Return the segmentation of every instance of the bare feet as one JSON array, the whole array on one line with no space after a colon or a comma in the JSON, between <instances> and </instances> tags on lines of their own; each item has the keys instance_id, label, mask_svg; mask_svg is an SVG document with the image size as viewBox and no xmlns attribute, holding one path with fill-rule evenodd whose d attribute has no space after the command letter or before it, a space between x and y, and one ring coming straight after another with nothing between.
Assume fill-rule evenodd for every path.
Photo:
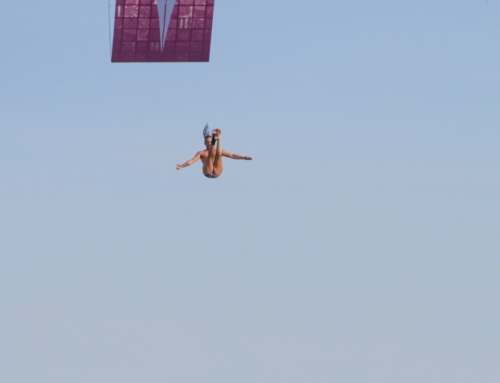
<instances>
[{"instance_id":1,"label":"bare feet","mask_svg":"<svg viewBox=\"0 0 500 383\"><path fill-rule=\"evenodd\" d=\"M219 139L222 133L220 129L216 128L217 129L213 129L212 134L214 139L217 140Z\"/></svg>"}]
</instances>

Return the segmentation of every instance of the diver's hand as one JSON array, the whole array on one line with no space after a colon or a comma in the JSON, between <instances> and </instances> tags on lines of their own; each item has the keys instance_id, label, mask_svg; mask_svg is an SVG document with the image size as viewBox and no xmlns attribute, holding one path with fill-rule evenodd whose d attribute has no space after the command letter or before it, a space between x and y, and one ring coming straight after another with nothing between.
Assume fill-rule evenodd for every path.
<instances>
[{"instance_id":1,"label":"diver's hand","mask_svg":"<svg viewBox=\"0 0 500 383\"><path fill-rule=\"evenodd\" d=\"M245 155L244 160L252 160L252 157L246 156Z\"/></svg>"},{"instance_id":2,"label":"diver's hand","mask_svg":"<svg viewBox=\"0 0 500 383\"><path fill-rule=\"evenodd\" d=\"M176 167L177 170L181 170L183 168L182 165L177 164Z\"/></svg>"}]
</instances>

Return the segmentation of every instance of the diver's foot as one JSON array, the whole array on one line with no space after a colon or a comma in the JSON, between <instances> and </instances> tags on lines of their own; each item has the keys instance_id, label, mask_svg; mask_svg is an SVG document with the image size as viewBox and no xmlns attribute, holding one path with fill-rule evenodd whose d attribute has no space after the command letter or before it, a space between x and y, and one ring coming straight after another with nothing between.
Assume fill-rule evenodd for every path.
<instances>
[{"instance_id":1,"label":"diver's foot","mask_svg":"<svg viewBox=\"0 0 500 383\"><path fill-rule=\"evenodd\" d=\"M215 141L219 139L219 135L217 129L214 129L212 132L213 143L215 143Z\"/></svg>"}]
</instances>

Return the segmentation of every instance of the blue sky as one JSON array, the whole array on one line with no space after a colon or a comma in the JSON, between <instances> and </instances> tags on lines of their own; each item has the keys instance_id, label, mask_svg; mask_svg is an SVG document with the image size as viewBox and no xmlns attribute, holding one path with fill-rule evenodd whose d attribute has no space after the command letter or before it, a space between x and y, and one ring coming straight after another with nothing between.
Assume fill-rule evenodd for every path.
<instances>
[{"instance_id":1,"label":"blue sky","mask_svg":"<svg viewBox=\"0 0 500 383\"><path fill-rule=\"evenodd\" d=\"M497 382L500 378L500 340L499 321L500 187L498 143L500 139L500 1L318 1L311 5L299 1L247 2L217 0L210 64L110 64L108 9L107 1L9 3L2 6L0 80L0 377L2 382L219 382L326 382ZM199 163L179 172L174 169L202 148L202 130L206 122L223 129L225 149L255 158L252 162L226 161L223 176L215 181L203 177Z\"/></svg>"}]
</instances>

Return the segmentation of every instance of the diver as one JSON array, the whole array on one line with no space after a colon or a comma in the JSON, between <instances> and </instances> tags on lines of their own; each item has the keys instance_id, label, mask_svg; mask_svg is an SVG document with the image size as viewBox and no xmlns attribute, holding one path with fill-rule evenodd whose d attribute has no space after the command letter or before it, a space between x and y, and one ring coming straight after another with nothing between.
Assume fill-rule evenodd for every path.
<instances>
[{"instance_id":1,"label":"diver","mask_svg":"<svg viewBox=\"0 0 500 383\"><path fill-rule=\"evenodd\" d=\"M203 166L203 174L208 178L217 178L222 174L223 166L222 157L225 157L237 160L252 160L251 157L232 154L222 149L221 138L222 133L220 129L215 128L210 136L208 124L204 128L203 134L204 136L204 143L206 147L206 150L199 151L192 159L181 165L176 165L177 170L181 170L183 168L191 165L201 159Z\"/></svg>"}]
</instances>

